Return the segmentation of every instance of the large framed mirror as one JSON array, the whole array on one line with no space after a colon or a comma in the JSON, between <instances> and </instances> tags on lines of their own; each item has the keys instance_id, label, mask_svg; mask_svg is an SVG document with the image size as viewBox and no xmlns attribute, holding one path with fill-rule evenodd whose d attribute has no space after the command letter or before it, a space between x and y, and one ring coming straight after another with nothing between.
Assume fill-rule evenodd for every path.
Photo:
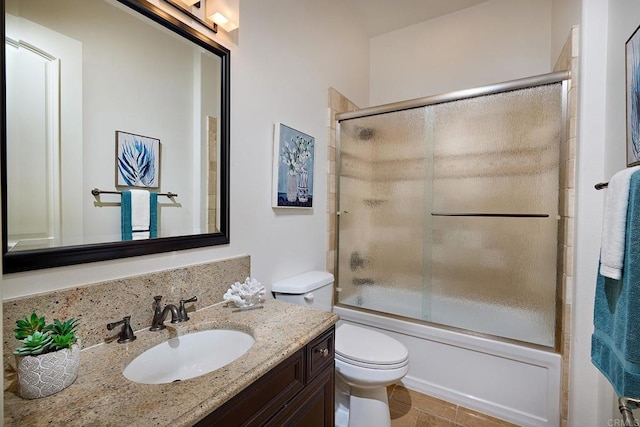
<instances>
[{"instance_id":1,"label":"large framed mirror","mask_svg":"<svg viewBox=\"0 0 640 427\"><path fill-rule=\"evenodd\" d=\"M230 51L146 0L0 0L3 8L2 29L6 39L2 49L2 229L3 273L10 273L230 243L229 240ZM148 225L150 233L131 238L130 223Z\"/></svg>"}]
</instances>

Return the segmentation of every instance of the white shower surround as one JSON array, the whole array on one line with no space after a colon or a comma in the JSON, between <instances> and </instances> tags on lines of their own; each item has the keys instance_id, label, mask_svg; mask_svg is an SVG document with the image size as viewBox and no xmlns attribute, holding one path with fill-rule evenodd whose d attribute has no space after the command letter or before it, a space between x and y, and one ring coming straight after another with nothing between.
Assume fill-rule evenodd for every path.
<instances>
[{"instance_id":1,"label":"white shower surround","mask_svg":"<svg viewBox=\"0 0 640 427\"><path fill-rule=\"evenodd\" d=\"M401 342L409 349L409 373L401 382L408 388L433 396L524 426L557 426L560 422L561 355L552 352L427 325L375 314L342 306L335 306L333 311L341 317L341 321L373 329L389 335ZM394 293L389 293L383 299L393 304Z\"/></svg>"}]
</instances>

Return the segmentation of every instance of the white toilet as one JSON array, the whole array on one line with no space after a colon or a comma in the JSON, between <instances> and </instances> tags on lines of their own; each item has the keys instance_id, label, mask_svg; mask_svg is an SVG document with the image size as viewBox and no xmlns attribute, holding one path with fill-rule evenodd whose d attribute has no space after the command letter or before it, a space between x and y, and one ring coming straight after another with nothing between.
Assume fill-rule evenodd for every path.
<instances>
[{"instance_id":1,"label":"white toilet","mask_svg":"<svg viewBox=\"0 0 640 427\"><path fill-rule=\"evenodd\" d=\"M391 427L386 387L398 381L408 373L408 351L405 346L396 340L382 333L350 324L340 322L336 328L335 349L336 379L336 407L335 426L340 427ZM293 303L312 307L331 312L334 277L329 272L313 271L277 282L272 285L272 291L277 299Z\"/></svg>"}]
</instances>

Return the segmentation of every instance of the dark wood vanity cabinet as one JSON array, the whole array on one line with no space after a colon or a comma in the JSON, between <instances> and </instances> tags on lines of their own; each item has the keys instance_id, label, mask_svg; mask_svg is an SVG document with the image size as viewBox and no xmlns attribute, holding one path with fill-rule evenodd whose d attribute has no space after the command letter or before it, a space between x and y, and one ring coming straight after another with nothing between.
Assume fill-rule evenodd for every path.
<instances>
[{"instance_id":1,"label":"dark wood vanity cabinet","mask_svg":"<svg viewBox=\"0 0 640 427\"><path fill-rule=\"evenodd\" d=\"M195 425L199 427L204 426L275 426L328 427L334 426L334 377L335 373L334 360L334 328L333 326L257 380L251 385Z\"/></svg>"}]
</instances>

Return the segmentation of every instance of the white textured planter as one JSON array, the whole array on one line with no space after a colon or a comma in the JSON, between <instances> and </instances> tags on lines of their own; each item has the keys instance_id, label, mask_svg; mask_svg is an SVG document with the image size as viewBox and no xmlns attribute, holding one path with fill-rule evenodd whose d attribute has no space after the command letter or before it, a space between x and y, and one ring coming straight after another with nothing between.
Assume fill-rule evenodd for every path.
<instances>
[{"instance_id":1,"label":"white textured planter","mask_svg":"<svg viewBox=\"0 0 640 427\"><path fill-rule=\"evenodd\" d=\"M79 342L72 345L71 349L63 349L55 352L34 356L16 356L19 387L19 393L22 398L29 399L34 399L49 396L58 392L71 385L77 377L79 368L80 348L81 346Z\"/></svg>"}]
</instances>

